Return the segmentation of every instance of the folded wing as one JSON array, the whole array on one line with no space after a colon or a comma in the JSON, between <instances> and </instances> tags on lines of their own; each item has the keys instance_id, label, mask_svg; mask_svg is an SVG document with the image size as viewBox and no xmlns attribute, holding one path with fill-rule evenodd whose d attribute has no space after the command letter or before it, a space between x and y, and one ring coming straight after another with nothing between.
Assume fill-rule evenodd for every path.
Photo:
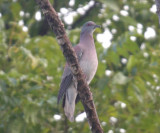
<instances>
[{"instance_id":1,"label":"folded wing","mask_svg":"<svg viewBox=\"0 0 160 133\"><path fill-rule=\"evenodd\" d=\"M63 97L66 92L66 91L73 81L73 76L72 72L69 67L68 64L66 64L62 78L60 86L60 89L58 95L58 102L57 100L58 104ZM74 49L77 55L78 59L79 62L80 60L81 59L83 54L83 51L78 45L74 47Z\"/></svg>"}]
</instances>

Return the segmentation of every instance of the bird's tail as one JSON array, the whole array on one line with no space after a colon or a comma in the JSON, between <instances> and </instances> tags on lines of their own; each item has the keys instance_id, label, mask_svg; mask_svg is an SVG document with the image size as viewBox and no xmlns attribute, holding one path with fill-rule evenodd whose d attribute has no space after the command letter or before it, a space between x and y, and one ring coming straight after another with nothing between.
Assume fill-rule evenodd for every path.
<instances>
[{"instance_id":1,"label":"bird's tail","mask_svg":"<svg viewBox=\"0 0 160 133\"><path fill-rule=\"evenodd\" d=\"M65 96L65 101L64 110L65 114L70 121L73 122L74 120L74 116L75 106L75 102L77 95L77 90L74 85L71 85L67 90Z\"/></svg>"}]
</instances>

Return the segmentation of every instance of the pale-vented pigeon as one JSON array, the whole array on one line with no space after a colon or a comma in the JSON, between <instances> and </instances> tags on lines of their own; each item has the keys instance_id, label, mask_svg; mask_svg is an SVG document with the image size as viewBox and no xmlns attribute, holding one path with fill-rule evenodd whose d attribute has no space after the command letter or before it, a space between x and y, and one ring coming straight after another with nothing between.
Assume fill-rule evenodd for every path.
<instances>
[{"instance_id":1,"label":"pale-vented pigeon","mask_svg":"<svg viewBox=\"0 0 160 133\"><path fill-rule=\"evenodd\" d=\"M88 22L86 22L83 26L80 35L80 40L79 44L74 47L74 49L77 55L79 63L81 68L84 73L87 83L89 84L93 78L96 72L98 64L97 55L94 42L93 35L95 28L100 27L100 26L91 21ZM74 113L76 100L77 102L79 98L77 90L77 83L73 76L71 71L67 63L66 64L62 78L62 79L58 96L58 104L64 95L63 104L65 114L70 121L73 122L74 120Z\"/></svg>"}]
</instances>

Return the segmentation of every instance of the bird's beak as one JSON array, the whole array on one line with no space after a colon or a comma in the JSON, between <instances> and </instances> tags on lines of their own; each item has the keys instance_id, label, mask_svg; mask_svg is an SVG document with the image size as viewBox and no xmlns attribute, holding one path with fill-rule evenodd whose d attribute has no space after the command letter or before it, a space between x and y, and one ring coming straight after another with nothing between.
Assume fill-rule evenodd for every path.
<instances>
[{"instance_id":1,"label":"bird's beak","mask_svg":"<svg viewBox=\"0 0 160 133\"><path fill-rule=\"evenodd\" d=\"M95 24L94 29L98 28L102 28L101 27L100 25L96 25Z\"/></svg>"}]
</instances>

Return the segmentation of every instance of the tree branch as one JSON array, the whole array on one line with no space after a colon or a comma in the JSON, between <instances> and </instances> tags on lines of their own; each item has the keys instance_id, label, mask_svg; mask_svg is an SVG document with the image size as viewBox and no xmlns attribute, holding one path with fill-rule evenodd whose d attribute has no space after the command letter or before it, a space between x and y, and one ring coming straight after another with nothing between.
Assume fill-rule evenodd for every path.
<instances>
[{"instance_id":1,"label":"tree branch","mask_svg":"<svg viewBox=\"0 0 160 133\"><path fill-rule=\"evenodd\" d=\"M81 101L84 107L85 111L87 115L88 121L89 122L92 133L103 133L102 127L101 127L97 113L95 107L93 100L92 94L90 91L90 89L83 77L84 77L81 69L80 69L76 54L75 53L69 40L66 34L63 23L61 21L58 17L57 13L56 12L52 7L49 1L50 0L36 0L37 4L39 5L41 9L51 28L55 34L59 45L60 45L62 51L67 61L68 65L69 65L74 76L77 80L78 84L78 92L81 99Z\"/></svg>"},{"instance_id":2,"label":"tree branch","mask_svg":"<svg viewBox=\"0 0 160 133\"><path fill-rule=\"evenodd\" d=\"M96 8L97 3L100 3L96 1L95 2L87 11L86 11L84 15L82 15L72 24L71 29L74 29L77 25L78 23L82 21L91 13L94 8Z\"/></svg>"},{"instance_id":3,"label":"tree branch","mask_svg":"<svg viewBox=\"0 0 160 133\"><path fill-rule=\"evenodd\" d=\"M159 20L159 25L160 23L160 0L155 0L156 5L157 9L157 12Z\"/></svg>"}]
</instances>

